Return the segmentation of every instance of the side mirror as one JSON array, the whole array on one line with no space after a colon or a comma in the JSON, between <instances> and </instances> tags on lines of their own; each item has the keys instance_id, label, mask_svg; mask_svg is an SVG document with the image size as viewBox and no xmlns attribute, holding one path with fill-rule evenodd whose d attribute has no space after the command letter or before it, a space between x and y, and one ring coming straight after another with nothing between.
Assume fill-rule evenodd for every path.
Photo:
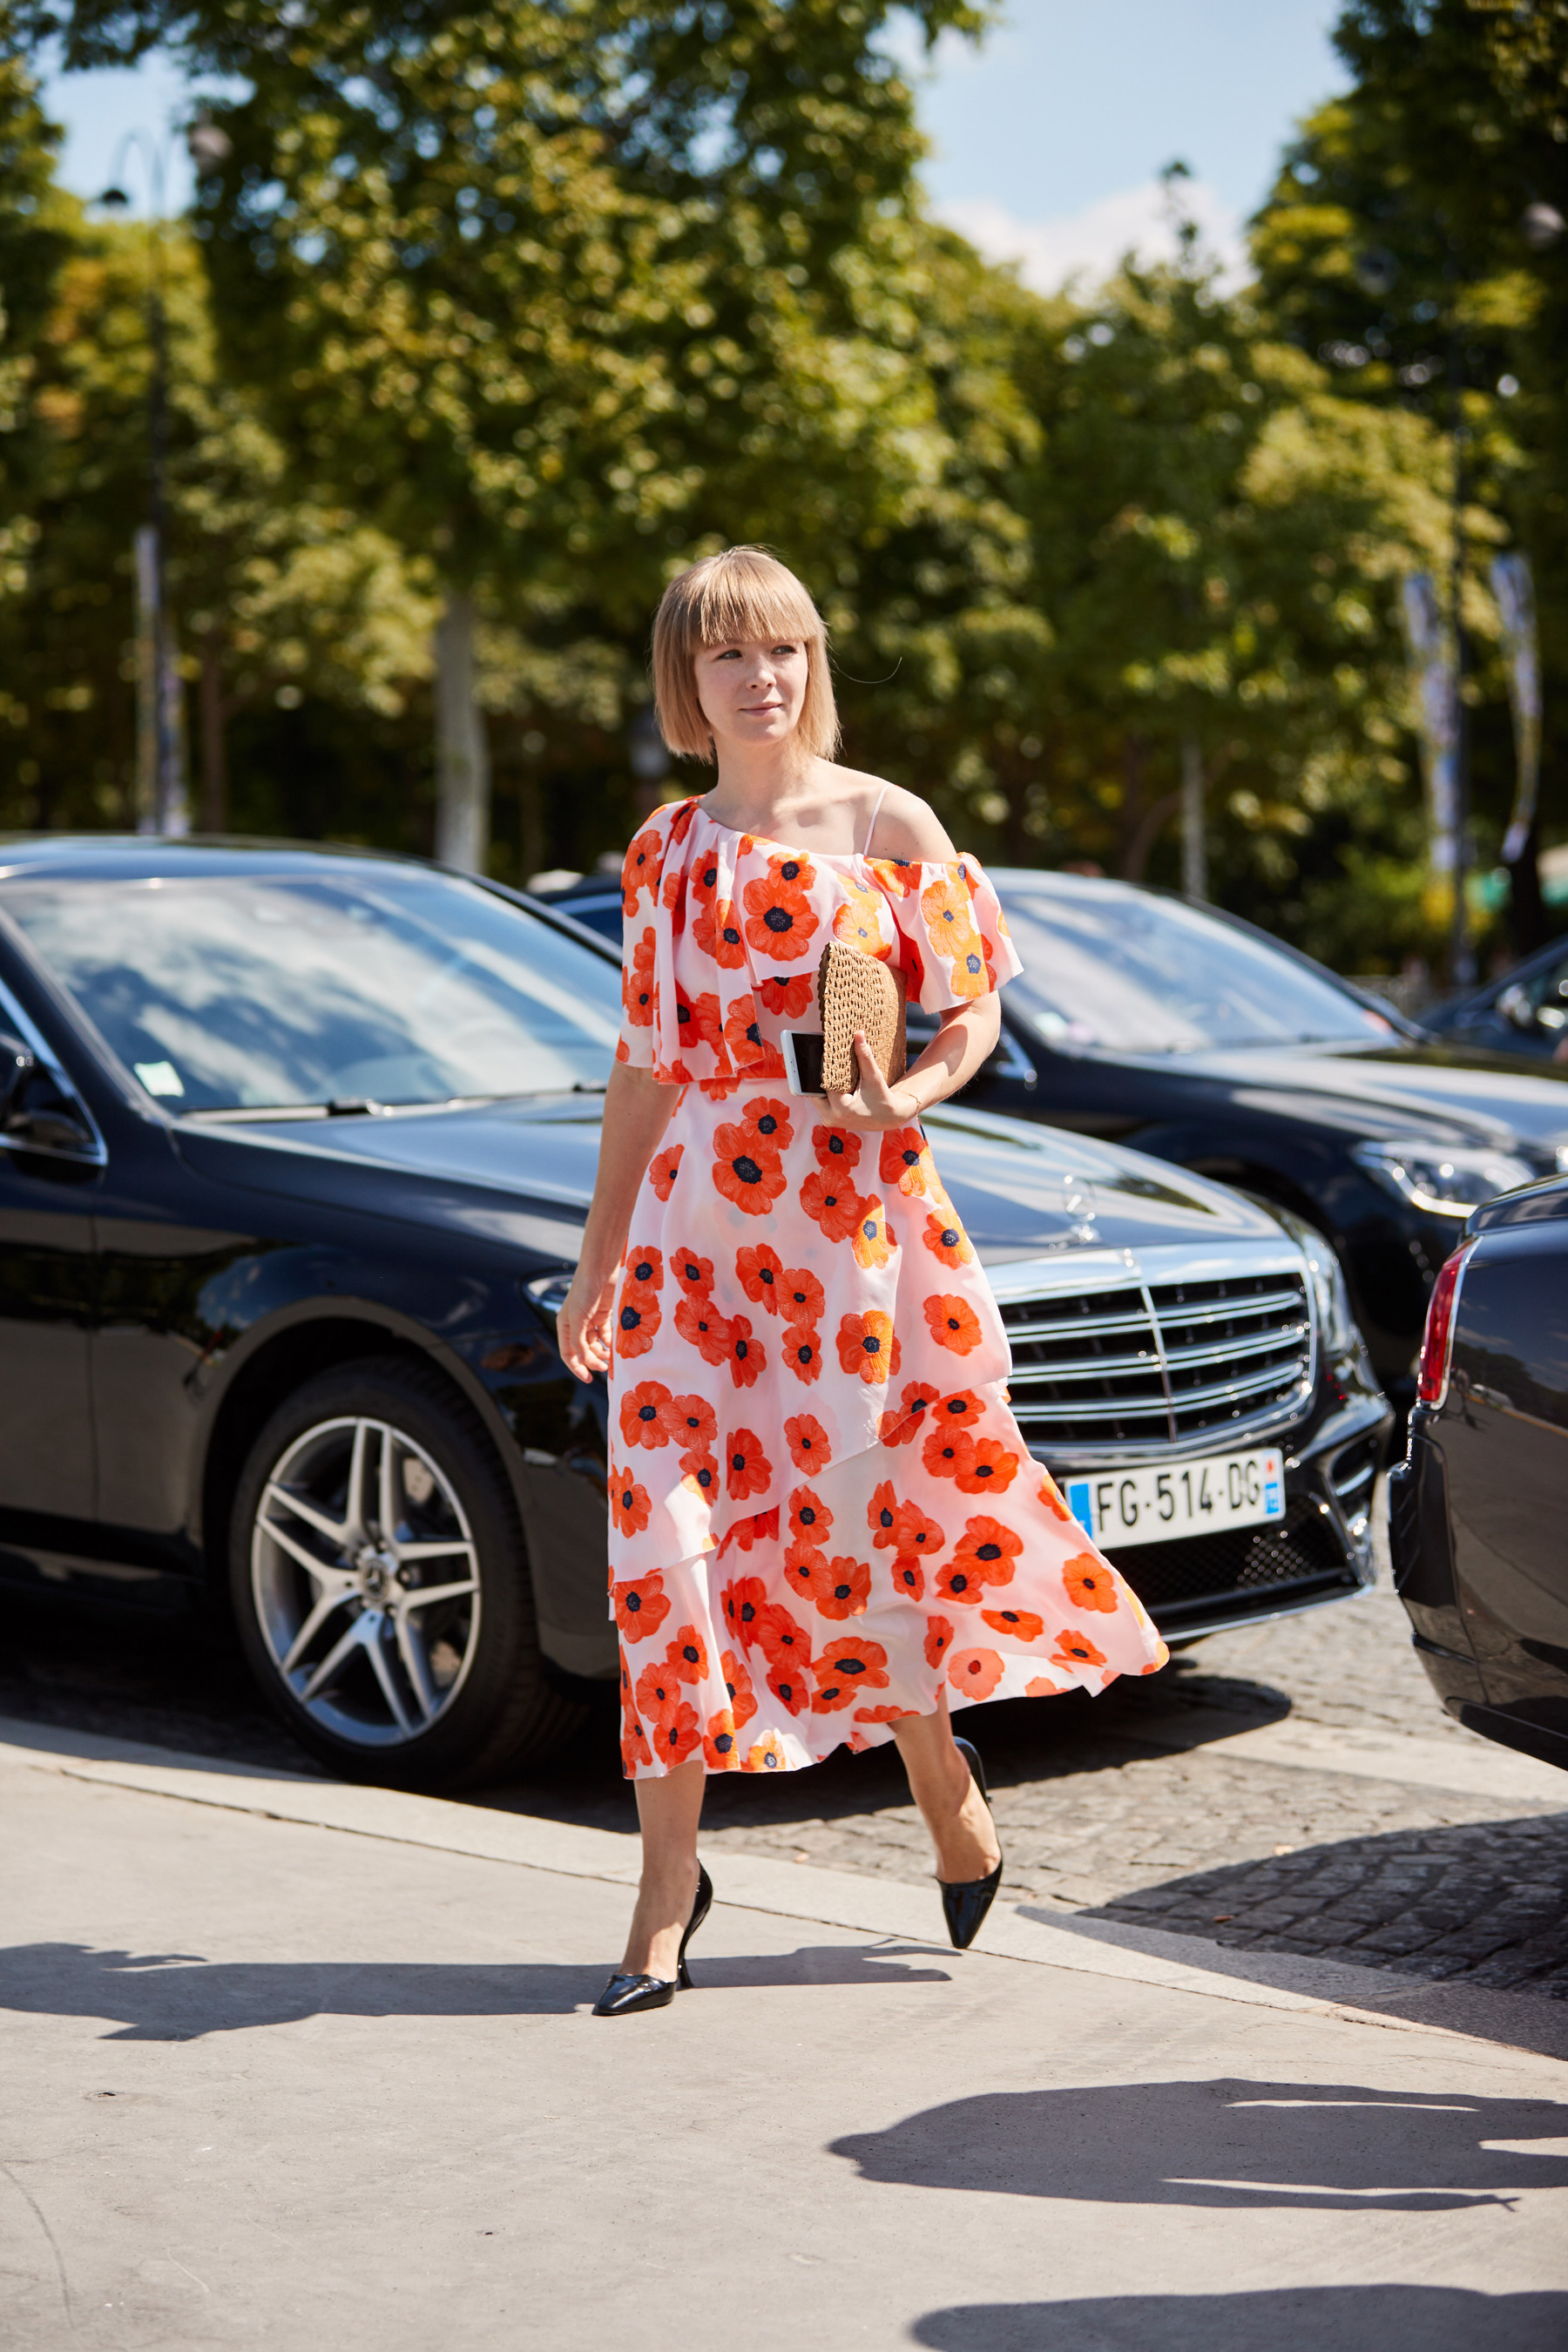
<instances>
[{"instance_id":1,"label":"side mirror","mask_svg":"<svg viewBox=\"0 0 1568 2352\"><path fill-rule=\"evenodd\" d=\"M97 1157L97 1140L84 1113L27 1045L13 1033L0 1029L0 1139L14 1149L79 1157Z\"/></svg>"}]
</instances>

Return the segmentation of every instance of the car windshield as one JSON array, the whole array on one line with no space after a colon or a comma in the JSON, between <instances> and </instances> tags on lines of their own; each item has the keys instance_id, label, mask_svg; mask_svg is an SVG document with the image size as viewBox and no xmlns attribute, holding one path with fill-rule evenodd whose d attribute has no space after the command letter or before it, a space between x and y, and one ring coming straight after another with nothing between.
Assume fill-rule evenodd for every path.
<instances>
[{"instance_id":1,"label":"car windshield","mask_svg":"<svg viewBox=\"0 0 1568 2352\"><path fill-rule=\"evenodd\" d=\"M1333 983L1267 943L1183 904L1112 883L1068 886L1043 876L1003 883L1001 896L1024 972L1009 988L1009 997L1047 1045L1149 1055L1288 1043L1388 1039L1393 1025Z\"/></svg>"},{"instance_id":2,"label":"car windshield","mask_svg":"<svg viewBox=\"0 0 1568 2352\"><path fill-rule=\"evenodd\" d=\"M531 914L456 877L387 866L359 872L11 883L3 904L143 1088L176 1109L200 1111L362 1103L408 1105L603 1087L612 1065L620 1016L617 968Z\"/></svg>"}]
</instances>

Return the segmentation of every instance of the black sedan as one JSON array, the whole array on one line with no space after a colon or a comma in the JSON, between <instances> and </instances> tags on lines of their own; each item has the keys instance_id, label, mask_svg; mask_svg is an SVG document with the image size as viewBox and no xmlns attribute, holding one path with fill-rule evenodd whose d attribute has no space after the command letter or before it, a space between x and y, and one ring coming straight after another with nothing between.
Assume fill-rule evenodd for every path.
<instances>
[{"instance_id":1,"label":"black sedan","mask_svg":"<svg viewBox=\"0 0 1568 2352\"><path fill-rule=\"evenodd\" d=\"M1414 1628L1416 1650L1445 1706L1464 1724L1508 1746L1568 1769L1568 1546L1564 1542L1564 1497L1568 1496L1568 1184L1558 1181L1531 1187L1479 1209L1437 1280L1430 1308L1406 1460L1390 1480L1391 1538L1395 1581Z\"/></svg>"},{"instance_id":2,"label":"black sedan","mask_svg":"<svg viewBox=\"0 0 1568 2352\"><path fill-rule=\"evenodd\" d=\"M1433 1011L1425 1020L1431 1034L1447 1042L1496 1054L1521 1055L1540 1062L1568 1062L1568 940L1559 939L1514 967L1505 977L1475 992Z\"/></svg>"},{"instance_id":3,"label":"black sedan","mask_svg":"<svg viewBox=\"0 0 1568 2352\"><path fill-rule=\"evenodd\" d=\"M619 1023L619 963L596 940L496 888L393 857L99 839L0 845L0 1579L157 1598L223 1591L258 1681L300 1738L336 1769L430 1787L480 1778L552 1742L617 1662L605 1599L605 1390L572 1381L556 1354L552 1315L574 1263L596 1164L601 1100ZM951 1108L934 1119L945 1176L998 1295L1014 1345L1013 1402L1023 1430L1173 1640L1355 1593L1370 1578L1369 1501L1390 1418L1361 1348L1331 1255L1293 1221L1131 1152Z\"/></svg>"},{"instance_id":4,"label":"black sedan","mask_svg":"<svg viewBox=\"0 0 1568 2352\"><path fill-rule=\"evenodd\" d=\"M1025 971L1002 992L1002 1041L961 1099L989 1111L1036 1119L1137 1150L1258 1194L1313 1224L1338 1252L1377 1375L1398 1405L1409 1404L1429 1288L1474 1205L1568 1165L1568 1068L1523 1069L1517 1061L1441 1044L1250 925L1133 885L1039 870L991 868ZM614 881L595 875L554 895L562 910L618 941L621 903Z\"/></svg>"}]
</instances>

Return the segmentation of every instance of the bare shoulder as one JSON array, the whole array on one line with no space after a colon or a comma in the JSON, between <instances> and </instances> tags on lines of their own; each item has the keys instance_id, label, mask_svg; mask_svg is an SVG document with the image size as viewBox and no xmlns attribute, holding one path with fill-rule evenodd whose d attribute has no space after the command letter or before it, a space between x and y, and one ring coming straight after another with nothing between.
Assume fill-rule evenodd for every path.
<instances>
[{"instance_id":1,"label":"bare shoulder","mask_svg":"<svg viewBox=\"0 0 1568 2352\"><path fill-rule=\"evenodd\" d=\"M872 856L918 862L951 861L957 855L945 831L927 803L915 793L869 772L836 766L833 772L836 790L857 806L856 845L863 844L875 810L876 815Z\"/></svg>"}]
</instances>

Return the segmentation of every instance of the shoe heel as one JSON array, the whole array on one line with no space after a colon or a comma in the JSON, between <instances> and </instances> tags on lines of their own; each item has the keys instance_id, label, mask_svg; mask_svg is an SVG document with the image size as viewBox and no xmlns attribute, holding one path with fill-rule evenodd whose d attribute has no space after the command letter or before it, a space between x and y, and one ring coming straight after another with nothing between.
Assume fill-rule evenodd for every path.
<instances>
[{"instance_id":1,"label":"shoe heel","mask_svg":"<svg viewBox=\"0 0 1568 2352\"><path fill-rule=\"evenodd\" d=\"M699 1885L690 1917L682 1937L678 1958L677 1986L681 1989L694 1989L686 1960L686 1955L689 1945L707 1917L713 1900L713 1887L705 1868L700 1864Z\"/></svg>"}]
</instances>

